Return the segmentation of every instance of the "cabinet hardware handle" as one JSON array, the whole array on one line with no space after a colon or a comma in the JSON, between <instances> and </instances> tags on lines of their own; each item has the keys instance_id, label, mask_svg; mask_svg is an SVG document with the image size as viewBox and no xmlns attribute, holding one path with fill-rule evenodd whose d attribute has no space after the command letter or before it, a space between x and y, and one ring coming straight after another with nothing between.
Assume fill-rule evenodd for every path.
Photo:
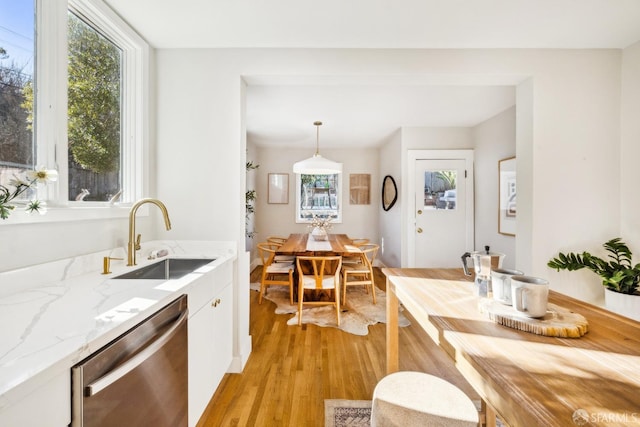
<instances>
[{"instance_id":1,"label":"cabinet hardware handle","mask_svg":"<svg viewBox=\"0 0 640 427\"><path fill-rule=\"evenodd\" d=\"M211 306L215 308L216 307L220 304L221 304L221 299L217 298L219 299L216 299L213 303L212 301Z\"/></svg>"},{"instance_id":2,"label":"cabinet hardware handle","mask_svg":"<svg viewBox=\"0 0 640 427\"><path fill-rule=\"evenodd\" d=\"M423 231L423 229L419 227L417 229L417 233L422 233Z\"/></svg>"}]
</instances>

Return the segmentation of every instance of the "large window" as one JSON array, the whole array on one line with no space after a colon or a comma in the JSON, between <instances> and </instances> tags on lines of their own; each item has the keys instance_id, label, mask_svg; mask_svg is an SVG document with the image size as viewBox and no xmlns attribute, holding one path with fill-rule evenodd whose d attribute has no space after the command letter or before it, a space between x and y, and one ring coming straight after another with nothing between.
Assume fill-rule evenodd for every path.
<instances>
[{"instance_id":1,"label":"large window","mask_svg":"<svg viewBox=\"0 0 640 427\"><path fill-rule=\"evenodd\" d=\"M121 49L73 12L68 13L68 168L69 173L68 186L68 200L85 201L108 201L120 191L121 107Z\"/></svg>"},{"instance_id":2,"label":"large window","mask_svg":"<svg viewBox=\"0 0 640 427\"><path fill-rule=\"evenodd\" d=\"M100 0L0 0L0 184L6 184L18 172L41 166L59 171L59 180L54 185L38 189L37 197L48 202L50 215L32 220L41 221L109 217L126 215L113 207L132 202L143 195L146 165L143 158L147 137L147 125L148 45L123 21ZM33 221L15 213L7 223Z\"/></svg>"},{"instance_id":3,"label":"large window","mask_svg":"<svg viewBox=\"0 0 640 427\"><path fill-rule=\"evenodd\" d=\"M33 133L33 97L35 62L35 49L34 36L35 32L34 13L35 8L33 0L22 1L10 0L0 0L0 185L6 185L16 176L35 167L35 149ZM23 198L31 197L33 190L23 196Z\"/></svg>"},{"instance_id":4,"label":"large window","mask_svg":"<svg viewBox=\"0 0 640 427\"><path fill-rule=\"evenodd\" d=\"M342 199L340 181L340 174L320 175L316 175L296 174L296 222L301 223L311 223L314 217L323 218L328 218L335 222L341 222L342 218Z\"/></svg>"}]
</instances>

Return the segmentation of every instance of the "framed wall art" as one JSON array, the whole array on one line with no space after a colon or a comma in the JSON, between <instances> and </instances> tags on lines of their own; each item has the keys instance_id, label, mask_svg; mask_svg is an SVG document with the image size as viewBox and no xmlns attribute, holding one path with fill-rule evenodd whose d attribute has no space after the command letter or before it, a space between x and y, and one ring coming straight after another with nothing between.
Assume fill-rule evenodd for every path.
<instances>
[{"instance_id":1,"label":"framed wall art","mask_svg":"<svg viewBox=\"0 0 640 427\"><path fill-rule=\"evenodd\" d=\"M350 204L365 205L370 204L370 190L371 174L349 174L350 180L350 193L349 197L350 201Z\"/></svg>"},{"instance_id":2,"label":"framed wall art","mask_svg":"<svg viewBox=\"0 0 640 427\"><path fill-rule=\"evenodd\" d=\"M499 160L498 164L499 180L499 195L498 230L499 234L514 236L516 235L517 207L516 200L517 191L516 180L516 158L513 157Z\"/></svg>"},{"instance_id":3,"label":"framed wall art","mask_svg":"<svg viewBox=\"0 0 640 427\"><path fill-rule=\"evenodd\" d=\"M268 204L288 204L289 200L289 173L268 173Z\"/></svg>"}]
</instances>

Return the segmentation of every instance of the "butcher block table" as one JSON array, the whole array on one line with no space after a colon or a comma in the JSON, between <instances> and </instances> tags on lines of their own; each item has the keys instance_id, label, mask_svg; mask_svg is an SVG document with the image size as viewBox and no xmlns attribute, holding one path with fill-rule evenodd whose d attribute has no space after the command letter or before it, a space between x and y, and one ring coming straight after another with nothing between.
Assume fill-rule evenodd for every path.
<instances>
[{"instance_id":1,"label":"butcher block table","mask_svg":"<svg viewBox=\"0 0 640 427\"><path fill-rule=\"evenodd\" d=\"M496 324L478 310L479 298L473 295L473 284L458 270L443 270L384 268L383 272L387 277L387 373L398 371L398 302L402 303L426 332L454 361L457 368L483 399L486 405L487 425L494 425L496 412L509 426L623 426L640 425L640 323L553 291L549 295L549 302L583 315L588 321L588 334L578 338L561 338L542 336Z\"/></svg>"}]
</instances>

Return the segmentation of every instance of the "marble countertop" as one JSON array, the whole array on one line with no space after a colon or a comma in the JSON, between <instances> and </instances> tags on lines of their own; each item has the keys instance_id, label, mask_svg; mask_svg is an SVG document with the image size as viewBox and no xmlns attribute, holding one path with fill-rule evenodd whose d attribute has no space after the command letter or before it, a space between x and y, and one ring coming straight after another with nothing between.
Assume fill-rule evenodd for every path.
<instances>
[{"instance_id":1,"label":"marble countertop","mask_svg":"<svg viewBox=\"0 0 640 427\"><path fill-rule=\"evenodd\" d=\"M198 275L190 274L174 280L116 280L112 278L134 268L125 266L126 261L122 248L111 250L0 273L0 386L0 410L24 397L53 378L59 375L185 292ZM146 259L149 254L162 249L168 250L170 257L217 258L209 266L213 268L237 257L236 242L195 241L156 241L143 244L138 256L138 267L159 261ZM104 256L125 258L111 261L111 274L102 275L102 260Z\"/></svg>"}]
</instances>

